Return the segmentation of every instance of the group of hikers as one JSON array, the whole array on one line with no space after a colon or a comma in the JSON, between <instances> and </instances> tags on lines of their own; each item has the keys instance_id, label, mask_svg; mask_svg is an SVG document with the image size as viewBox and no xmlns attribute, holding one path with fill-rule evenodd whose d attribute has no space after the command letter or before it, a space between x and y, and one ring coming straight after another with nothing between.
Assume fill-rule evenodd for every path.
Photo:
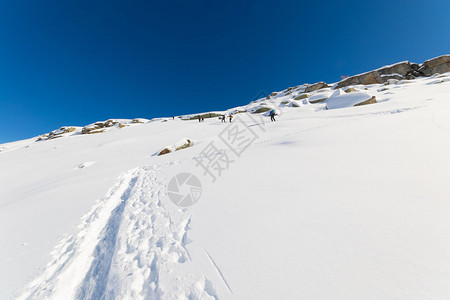
<instances>
[{"instance_id":1,"label":"group of hikers","mask_svg":"<svg viewBox=\"0 0 450 300\"><path fill-rule=\"evenodd\" d=\"M224 115L218 118L223 122L226 122L226 116ZM233 117L231 113L228 117L229 118L229 122L231 122Z\"/></svg>"},{"instance_id":2,"label":"group of hikers","mask_svg":"<svg viewBox=\"0 0 450 300\"><path fill-rule=\"evenodd\" d=\"M276 114L275 110L271 110L269 113L269 115L271 119L271 121L276 121L275 117L276 115ZM199 122L204 122L205 117L201 115L198 115L198 118ZM222 122L226 122L226 115L221 115L223 116L219 116L219 118L221 121ZM228 116L229 122L232 122L233 116L234 115L230 114ZM209 114L209 117L211 117L211 114Z\"/></svg>"},{"instance_id":3,"label":"group of hikers","mask_svg":"<svg viewBox=\"0 0 450 300\"><path fill-rule=\"evenodd\" d=\"M219 115L219 119L223 122L226 122L226 116L224 115L220 116ZM204 116L199 115L198 118L199 122L204 122L204 118L205 120ZM229 122L231 122L233 117L233 115L231 114L227 117L229 118Z\"/></svg>"}]
</instances>

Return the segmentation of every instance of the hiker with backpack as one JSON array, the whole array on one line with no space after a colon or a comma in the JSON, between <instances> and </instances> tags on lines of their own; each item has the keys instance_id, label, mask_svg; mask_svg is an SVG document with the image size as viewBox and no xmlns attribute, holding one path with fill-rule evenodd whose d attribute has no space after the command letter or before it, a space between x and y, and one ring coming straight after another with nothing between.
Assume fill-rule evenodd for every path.
<instances>
[{"instance_id":1,"label":"hiker with backpack","mask_svg":"<svg viewBox=\"0 0 450 300\"><path fill-rule=\"evenodd\" d=\"M276 121L275 118L275 114L276 116L275 111L276 110L271 110L269 113L270 118L271 116L271 121Z\"/></svg>"}]
</instances>

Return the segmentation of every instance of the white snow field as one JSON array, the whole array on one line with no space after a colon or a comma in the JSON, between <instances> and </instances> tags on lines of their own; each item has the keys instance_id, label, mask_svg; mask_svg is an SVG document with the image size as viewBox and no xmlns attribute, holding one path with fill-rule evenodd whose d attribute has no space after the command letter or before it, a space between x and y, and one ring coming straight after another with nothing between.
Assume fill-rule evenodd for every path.
<instances>
[{"instance_id":1,"label":"white snow field","mask_svg":"<svg viewBox=\"0 0 450 300\"><path fill-rule=\"evenodd\" d=\"M249 105L229 110L274 107L278 110L277 122L271 122L262 114L237 113L232 123L223 123L217 118L208 118L203 122L164 118L96 134L74 134L55 139L36 142L32 139L0 145L0 299L362 299L448 299L450 295L450 82L448 73L437 77L420 78L388 85L355 86L356 90L375 97L378 103L353 107L354 100L326 111L326 101L310 105L307 99L293 100L302 90L284 91L269 99L261 99ZM202 183L201 196L194 205L184 208L176 206L166 195L169 179L180 173L193 173ZM212 144L225 151L220 153L233 161L214 180L199 164L209 158L204 152ZM223 142L232 127L241 124L254 137L249 147L233 148ZM190 139L194 146L160 156L154 154L185 139ZM320 93L330 96L332 91L311 92L311 98Z\"/></svg>"}]
</instances>

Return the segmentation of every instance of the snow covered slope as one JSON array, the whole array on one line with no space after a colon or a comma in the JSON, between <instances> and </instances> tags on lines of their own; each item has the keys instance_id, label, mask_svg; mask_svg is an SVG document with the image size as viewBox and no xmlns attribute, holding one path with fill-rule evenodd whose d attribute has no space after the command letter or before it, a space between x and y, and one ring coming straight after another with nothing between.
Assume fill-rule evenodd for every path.
<instances>
[{"instance_id":1,"label":"snow covered slope","mask_svg":"<svg viewBox=\"0 0 450 300\"><path fill-rule=\"evenodd\" d=\"M121 128L115 126L99 134L76 134L37 142L33 139L0 145L0 299L243 299L446 299L450 293L450 95L449 73L443 75L382 85L354 86L356 90L375 97L378 103L361 106L342 105L326 111L326 100L311 105L308 99L326 99L333 91L324 89L306 94L302 85L245 106L216 114L260 109L260 114L238 113L231 122L223 123L216 117L206 118L204 122L162 118ZM181 173L192 173L202 182L201 196L195 204L187 208L178 207L167 196L167 187L173 176ZM213 145L222 149L230 164L219 173L210 168L216 180L198 164L210 158L204 152ZM251 145L234 148L224 143L238 124L252 136ZM193 142L191 147L161 156L154 155L163 148L186 138ZM262 115L275 108L278 114L276 123Z\"/></svg>"}]
</instances>

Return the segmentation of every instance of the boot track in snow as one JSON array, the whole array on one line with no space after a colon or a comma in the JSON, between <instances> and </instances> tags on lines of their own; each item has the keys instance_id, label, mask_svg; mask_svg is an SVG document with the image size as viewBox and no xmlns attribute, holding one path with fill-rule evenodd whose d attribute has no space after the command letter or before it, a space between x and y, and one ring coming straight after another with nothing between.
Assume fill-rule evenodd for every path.
<instances>
[{"instance_id":1,"label":"boot track in snow","mask_svg":"<svg viewBox=\"0 0 450 300\"><path fill-rule=\"evenodd\" d=\"M166 179L161 171L162 165L133 169L120 177L117 184L108 192L107 196L97 203L83 219L77 233L61 242L53 254L53 259L42 274L32 282L19 299L172 299L182 297L192 299L218 299L211 282L202 274L188 274L184 276L172 271L181 264L190 261L190 256L185 246L188 241L187 236L191 217L187 212L160 200L165 193ZM173 276L177 284L176 288L165 289L161 281L161 274L168 283Z\"/></svg>"}]
</instances>

